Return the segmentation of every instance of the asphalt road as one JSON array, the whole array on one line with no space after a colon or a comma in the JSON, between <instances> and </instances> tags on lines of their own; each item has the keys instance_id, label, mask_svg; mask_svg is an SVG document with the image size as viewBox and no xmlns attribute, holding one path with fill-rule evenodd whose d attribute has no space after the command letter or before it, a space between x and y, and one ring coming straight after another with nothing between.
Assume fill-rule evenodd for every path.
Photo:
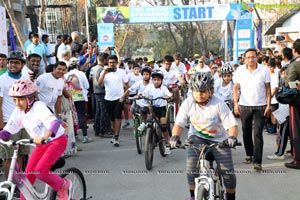
<instances>
[{"instance_id":1,"label":"asphalt road","mask_svg":"<svg viewBox=\"0 0 300 200\"><path fill-rule=\"evenodd\" d=\"M110 143L110 139L105 139L93 136L93 131L89 128L89 136L94 140L86 144L79 144L83 151L79 152L75 155L67 159L67 167L75 166L83 171L87 185L88 197L98 200L137 200L141 199L146 200L185 200L189 194L185 170L186 150L173 150L172 154L162 159L157 148L154 154L153 169L150 171L146 170L144 162L144 154L141 155L137 154L134 138L130 127L121 130L120 143L120 147L115 147ZM270 200L296 200L300 199L299 189L300 187L300 171L285 168L283 163L293 160L287 157L284 161L271 161L266 159L266 156L272 154L276 148L275 141L275 135L268 135L264 132L264 148L263 171L259 173L253 170L251 165L242 164L245 156L244 147L239 147L233 151L233 158L238 181L237 188L237 200ZM239 126L239 137L241 142L241 129Z\"/></svg>"}]
</instances>

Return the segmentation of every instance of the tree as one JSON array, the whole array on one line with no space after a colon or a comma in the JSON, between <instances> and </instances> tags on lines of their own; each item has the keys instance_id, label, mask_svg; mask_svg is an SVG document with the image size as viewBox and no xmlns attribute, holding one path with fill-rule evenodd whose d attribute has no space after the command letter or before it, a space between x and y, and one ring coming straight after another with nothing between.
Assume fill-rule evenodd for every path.
<instances>
[{"instance_id":1,"label":"tree","mask_svg":"<svg viewBox=\"0 0 300 200\"><path fill-rule=\"evenodd\" d=\"M24 19L24 14L20 23L15 17L13 9L9 6L12 5L13 5L11 0L2 0L2 2L10 19L12 25L15 33L20 44L22 49L24 48L24 44L26 40L26 38L22 30L22 26Z\"/></svg>"}]
</instances>

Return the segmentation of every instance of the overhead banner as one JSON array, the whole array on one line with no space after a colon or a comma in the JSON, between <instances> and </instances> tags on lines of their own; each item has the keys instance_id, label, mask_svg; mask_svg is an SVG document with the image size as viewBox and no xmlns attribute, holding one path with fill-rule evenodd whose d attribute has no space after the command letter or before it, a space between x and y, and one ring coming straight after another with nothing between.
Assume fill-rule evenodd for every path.
<instances>
[{"instance_id":1,"label":"overhead banner","mask_svg":"<svg viewBox=\"0 0 300 200\"><path fill-rule=\"evenodd\" d=\"M7 55L8 53L8 49L7 34L6 17L6 13L5 8L0 6L0 53L2 53Z\"/></svg>"},{"instance_id":2,"label":"overhead banner","mask_svg":"<svg viewBox=\"0 0 300 200\"><path fill-rule=\"evenodd\" d=\"M98 22L97 26L98 36L98 45L100 50L102 51L107 47L113 47L114 45L114 24L112 23L107 23L99 24Z\"/></svg>"},{"instance_id":3,"label":"overhead banner","mask_svg":"<svg viewBox=\"0 0 300 200\"><path fill-rule=\"evenodd\" d=\"M253 8L247 4L216 4L212 5L194 5L172 6L141 6L119 7L97 7L97 17L98 23L149 23L172 22L179 22L200 21L227 20L248 19L252 19L252 14Z\"/></svg>"}]
</instances>

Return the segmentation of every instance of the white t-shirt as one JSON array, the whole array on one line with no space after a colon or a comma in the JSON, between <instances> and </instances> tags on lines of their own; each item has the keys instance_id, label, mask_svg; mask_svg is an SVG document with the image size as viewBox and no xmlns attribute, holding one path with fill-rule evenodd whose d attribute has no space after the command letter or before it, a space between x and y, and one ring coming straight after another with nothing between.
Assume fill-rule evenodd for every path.
<instances>
[{"instance_id":1,"label":"white t-shirt","mask_svg":"<svg viewBox=\"0 0 300 200\"><path fill-rule=\"evenodd\" d=\"M46 73L41 75L37 78L36 83L38 90L39 93L38 94L39 100L44 102L45 104L51 108L54 113L55 111L55 104L57 100L58 96L61 96L63 91L64 85L64 80L61 78L57 79L51 74L53 73Z\"/></svg>"},{"instance_id":2,"label":"white t-shirt","mask_svg":"<svg viewBox=\"0 0 300 200\"><path fill-rule=\"evenodd\" d=\"M44 102L38 101L36 101L33 105L31 109L26 113L22 111L17 108L14 109L12 113L11 118L9 118L8 122L4 128L4 129L12 134L16 134L17 133L23 128L25 128L27 132L30 136L31 138L40 137L44 136L45 132L50 128L53 121L58 119L54 116L54 115L49 109ZM64 128L60 125L57 132L54 137L49 137L50 141L55 139L59 137L64 134Z\"/></svg>"},{"instance_id":3,"label":"white t-shirt","mask_svg":"<svg viewBox=\"0 0 300 200\"><path fill-rule=\"evenodd\" d=\"M142 94L149 85L153 85L152 84L151 80L147 85L144 85L143 80L141 80L137 82L129 88L130 94L132 93L133 94ZM146 106L146 101L145 103L144 99L138 99L140 100L136 100L137 105L139 105L141 107Z\"/></svg>"},{"instance_id":4,"label":"white t-shirt","mask_svg":"<svg viewBox=\"0 0 300 200\"><path fill-rule=\"evenodd\" d=\"M271 90L271 94L272 92L274 89L274 88L278 88L279 84L279 76L278 72L274 72L276 73L270 74L271 78L270 86ZM276 99L275 94L271 99L271 104L277 104L278 102Z\"/></svg>"},{"instance_id":5,"label":"white t-shirt","mask_svg":"<svg viewBox=\"0 0 300 200\"><path fill-rule=\"evenodd\" d=\"M29 73L33 73L34 72L25 65L22 69L22 77L28 80L30 80L30 78Z\"/></svg>"},{"instance_id":6,"label":"white t-shirt","mask_svg":"<svg viewBox=\"0 0 300 200\"><path fill-rule=\"evenodd\" d=\"M89 87L89 83L87 78L84 72L78 70L78 69L74 69L68 72L68 73L64 75L66 80L70 80L74 83L80 86L82 95L83 95L84 101L88 101L88 97L87 96ZM73 96L75 91L76 94L76 90L71 89L71 92ZM75 99L77 98L73 98L74 101L79 101ZM78 80L73 80L76 79Z\"/></svg>"},{"instance_id":7,"label":"white t-shirt","mask_svg":"<svg viewBox=\"0 0 300 200\"><path fill-rule=\"evenodd\" d=\"M223 80L224 79L220 78L219 79L215 81L214 86L214 95L223 101L228 100L232 100L233 98L233 84L234 83L230 82L224 87L222 86Z\"/></svg>"},{"instance_id":8,"label":"white t-shirt","mask_svg":"<svg viewBox=\"0 0 300 200\"><path fill-rule=\"evenodd\" d=\"M13 101L13 97L8 96L10 86L16 81L24 79L24 80L28 80L30 79L22 76L21 77L20 79L15 79L11 77L6 73L4 73L4 74L0 76L0 95L2 98L3 102L2 102L3 120L5 122L7 122L11 114L15 108L16 107L14 102Z\"/></svg>"},{"instance_id":9,"label":"white t-shirt","mask_svg":"<svg viewBox=\"0 0 300 200\"><path fill-rule=\"evenodd\" d=\"M128 79L128 81L129 87L133 86L135 83L143 79L142 75L140 73L137 75L136 75L132 72L128 74L127 73ZM130 95L136 94L135 91L130 91Z\"/></svg>"},{"instance_id":10,"label":"white t-shirt","mask_svg":"<svg viewBox=\"0 0 300 200\"><path fill-rule=\"evenodd\" d=\"M105 93L105 98L103 99L110 101L118 100L123 95L124 91L123 85L128 82L128 78L125 72L125 70L118 68L117 68L116 72L110 72L105 75L104 79ZM101 73L105 73L104 69Z\"/></svg>"},{"instance_id":11,"label":"white t-shirt","mask_svg":"<svg viewBox=\"0 0 300 200\"><path fill-rule=\"evenodd\" d=\"M211 100L207 104L207 105L203 107L199 107L197 103L195 103L193 97L189 97L185 100L183 102L179 109L176 119L175 124L181 127L185 127L188 119L190 120L190 127L188 132L188 136L195 135L201 138L217 142L221 142L225 140L228 136L228 134L226 130L233 126L237 126L238 124L232 113L224 102L217 98L212 96Z\"/></svg>"},{"instance_id":12,"label":"white t-shirt","mask_svg":"<svg viewBox=\"0 0 300 200\"><path fill-rule=\"evenodd\" d=\"M179 78L180 74L177 68L173 66L173 67L171 66L169 71L166 71L165 67L163 66L159 68L163 73L164 77L163 81L163 85L168 86L172 84L175 84L178 80L178 76Z\"/></svg>"},{"instance_id":13,"label":"white t-shirt","mask_svg":"<svg viewBox=\"0 0 300 200\"><path fill-rule=\"evenodd\" d=\"M167 97L172 97L172 93L170 93L167 87L163 85L162 84L160 88L155 88L153 84L151 84L146 88L144 92L142 92L142 95L148 98L153 99L160 97L169 96ZM163 99L158 99L154 101L153 102L153 106L158 107L163 107L167 105L167 101Z\"/></svg>"},{"instance_id":14,"label":"white t-shirt","mask_svg":"<svg viewBox=\"0 0 300 200\"><path fill-rule=\"evenodd\" d=\"M198 72L211 72L211 71L209 67L210 66L204 65L203 68L199 68L201 67L198 65L194 68L196 68Z\"/></svg>"},{"instance_id":15,"label":"white t-shirt","mask_svg":"<svg viewBox=\"0 0 300 200\"><path fill-rule=\"evenodd\" d=\"M187 70L184 63L180 62L179 63L178 67L175 62L172 62L171 69L173 67L177 68L177 69L179 72L182 78L184 78L184 74L188 71Z\"/></svg>"},{"instance_id":16,"label":"white t-shirt","mask_svg":"<svg viewBox=\"0 0 300 200\"><path fill-rule=\"evenodd\" d=\"M263 65L259 64L257 64L257 69L253 72L251 73L246 67L246 65L243 65L239 66L234 76L234 81L240 85L240 94L239 105L248 106L263 106L267 104L267 101L265 85L266 83L270 83L270 73L268 68Z\"/></svg>"}]
</instances>

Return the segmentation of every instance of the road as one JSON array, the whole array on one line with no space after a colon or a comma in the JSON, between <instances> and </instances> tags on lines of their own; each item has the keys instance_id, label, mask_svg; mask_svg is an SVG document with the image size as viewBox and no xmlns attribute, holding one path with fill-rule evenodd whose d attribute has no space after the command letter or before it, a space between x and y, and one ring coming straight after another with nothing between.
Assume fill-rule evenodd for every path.
<instances>
[{"instance_id":1,"label":"road","mask_svg":"<svg viewBox=\"0 0 300 200\"><path fill-rule=\"evenodd\" d=\"M173 150L171 154L163 159L156 148L154 155L153 168L150 172L146 170L144 162L144 154L138 156L135 146L135 141L132 135L130 128L122 129L120 139L120 147L113 147L109 139L105 139L93 136L93 131L89 128L89 134L94 141L79 146L84 150L67 159L67 167L75 166L82 170L86 179L88 195L94 197L91 199L102 200L106 199L111 200L136 200L140 199L147 200L152 200L156 199L163 200L185 200L189 194L187 187L185 168L186 150ZM264 148L263 171L259 173L253 170L251 165L242 164L245 155L243 146L233 150L233 158L238 181L237 190L237 200L263 200L267 199L278 200L296 200L300 199L298 192L300 187L300 175L298 170L288 169L284 167L284 162L291 161L291 157L283 161L271 161L266 159L266 156L272 154L276 148L275 143L275 135L268 135L264 132ZM242 141L241 136L241 128L239 128L239 140Z\"/></svg>"}]
</instances>

